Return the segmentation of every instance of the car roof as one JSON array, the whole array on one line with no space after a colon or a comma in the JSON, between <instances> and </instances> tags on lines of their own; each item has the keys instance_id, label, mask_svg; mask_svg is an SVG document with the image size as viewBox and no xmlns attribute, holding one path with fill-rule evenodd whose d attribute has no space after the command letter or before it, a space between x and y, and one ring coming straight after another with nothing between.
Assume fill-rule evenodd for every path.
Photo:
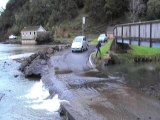
<instances>
[{"instance_id":1,"label":"car roof","mask_svg":"<svg viewBox=\"0 0 160 120\"><path fill-rule=\"evenodd\" d=\"M86 36L76 36L76 38L84 38Z\"/></svg>"},{"instance_id":2,"label":"car roof","mask_svg":"<svg viewBox=\"0 0 160 120\"><path fill-rule=\"evenodd\" d=\"M99 34L102 35L106 35L104 32L103 34Z\"/></svg>"}]
</instances>

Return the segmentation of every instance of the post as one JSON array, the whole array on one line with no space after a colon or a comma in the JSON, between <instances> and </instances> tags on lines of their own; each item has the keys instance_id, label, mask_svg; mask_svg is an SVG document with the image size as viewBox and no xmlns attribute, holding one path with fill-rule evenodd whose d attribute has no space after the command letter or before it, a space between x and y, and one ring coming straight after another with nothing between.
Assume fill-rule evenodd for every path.
<instances>
[{"instance_id":1,"label":"post","mask_svg":"<svg viewBox=\"0 0 160 120\"><path fill-rule=\"evenodd\" d=\"M117 34L118 30L117 31L118 26L117 28L116 26L116 44L118 40L118 32Z\"/></svg>"},{"instance_id":2,"label":"post","mask_svg":"<svg viewBox=\"0 0 160 120\"><path fill-rule=\"evenodd\" d=\"M131 25L129 25L129 45L131 45Z\"/></svg>"},{"instance_id":3,"label":"post","mask_svg":"<svg viewBox=\"0 0 160 120\"><path fill-rule=\"evenodd\" d=\"M84 26L82 22L82 37L84 34Z\"/></svg>"},{"instance_id":4,"label":"post","mask_svg":"<svg viewBox=\"0 0 160 120\"><path fill-rule=\"evenodd\" d=\"M84 29L85 21L85 17L82 17L82 35L84 35Z\"/></svg>"},{"instance_id":5,"label":"post","mask_svg":"<svg viewBox=\"0 0 160 120\"><path fill-rule=\"evenodd\" d=\"M150 23L150 49L152 46L152 23Z\"/></svg>"},{"instance_id":6,"label":"post","mask_svg":"<svg viewBox=\"0 0 160 120\"><path fill-rule=\"evenodd\" d=\"M122 27L122 45L124 41L123 40L123 24Z\"/></svg>"},{"instance_id":7,"label":"post","mask_svg":"<svg viewBox=\"0 0 160 120\"><path fill-rule=\"evenodd\" d=\"M140 24L139 24L138 28L139 26L138 30L139 29L138 43L138 46L140 46Z\"/></svg>"}]
</instances>

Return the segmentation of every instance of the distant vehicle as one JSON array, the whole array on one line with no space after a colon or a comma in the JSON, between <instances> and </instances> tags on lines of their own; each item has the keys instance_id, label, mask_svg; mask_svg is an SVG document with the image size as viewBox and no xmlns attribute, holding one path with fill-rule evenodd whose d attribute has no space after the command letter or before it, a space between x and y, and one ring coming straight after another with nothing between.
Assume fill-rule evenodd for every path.
<instances>
[{"instance_id":1,"label":"distant vehicle","mask_svg":"<svg viewBox=\"0 0 160 120\"><path fill-rule=\"evenodd\" d=\"M107 34L100 34L98 38L98 41L102 42L106 42L108 38L106 35Z\"/></svg>"},{"instance_id":2,"label":"distant vehicle","mask_svg":"<svg viewBox=\"0 0 160 120\"><path fill-rule=\"evenodd\" d=\"M10 34L9 39L16 39L17 37L18 36L11 35Z\"/></svg>"},{"instance_id":3,"label":"distant vehicle","mask_svg":"<svg viewBox=\"0 0 160 120\"><path fill-rule=\"evenodd\" d=\"M88 50L89 47L87 38L84 36L79 36L75 37L72 43L72 44L71 48L72 52L77 51L82 51L82 52L86 50Z\"/></svg>"}]
</instances>

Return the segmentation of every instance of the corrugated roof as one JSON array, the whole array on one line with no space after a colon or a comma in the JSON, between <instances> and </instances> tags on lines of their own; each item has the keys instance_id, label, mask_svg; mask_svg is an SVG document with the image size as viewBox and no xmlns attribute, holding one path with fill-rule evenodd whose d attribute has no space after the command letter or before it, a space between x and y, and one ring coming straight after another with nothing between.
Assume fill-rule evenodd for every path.
<instances>
[{"instance_id":1,"label":"corrugated roof","mask_svg":"<svg viewBox=\"0 0 160 120\"><path fill-rule=\"evenodd\" d=\"M41 27L39 26L27 26L29 27L25 27L21 30L24 31L36 31Z\"/></svg>"}]
</instances>

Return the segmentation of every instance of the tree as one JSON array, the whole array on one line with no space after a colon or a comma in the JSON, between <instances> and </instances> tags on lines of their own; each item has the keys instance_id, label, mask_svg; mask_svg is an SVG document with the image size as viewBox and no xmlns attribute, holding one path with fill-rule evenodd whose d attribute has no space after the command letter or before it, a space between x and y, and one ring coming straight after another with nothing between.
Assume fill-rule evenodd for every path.
<instances>
[{"instance_id":1,"label":"tree","mask_svg":"<svg viewBox=\"0 0 160 120\"><path fill-rule=\"evenodd\" d=\"M38 32L37 35L37 39L36 37L37 44L41 44L48 43L53 41L53 33L51 32Z\"/></svg>"},{"instance_id":2,"label":"tree","mask_svg":"<svg viewBox=\"0 0 160 120\"><path fill-rule=\"evenodd\" d=\"M49 23L51 26L56 24L57 23L63 22L64 20L68 20L72 19L77 16L78 12L78 8L74 0L55 0L53 3L53 4L50 17L49 18Z\"/></svg>"},{"instance_id":3,"label":"tree","mask_svg":"<svg viewBox=\"0 0 160 120\"><path fill-rule=\"evenodd\" d=\"M130 20L133 22L138 21L142 20L140 19L146 16L146 11L147 7L146 6L147 0L131 0L129 3L130 16Z\"/></svg>"},{"instance_id":4,"label":"tree","mask_svg":"<svg viewBox=\"0 0 160 120\"><path fill-rule=\"evenodd\" d=\"M80 7L80 9L84 7L84 0L74 0L76 4L78 7L79 9Z\"/></svg>"},{"instance_id":5,"label":"tree","mask_svg":"<svg viewBox=\"0 0 160 120\"><path fill-rule=\"evenodd\" d=\"M160 1L158 0L149 0L147 4L148 8L147 6L147 18L150 20L160 19Z\"/></svg>"},{"instance_id":6,"label":"tree","mask_svg":"<svg viewBox=\"0 0 160 120\"><path fill-rule=\"evenodd\" d=\"M100 21L98 22L105 21L106 20L105 13L104 4L105 6L105 0L85 0L85 11L88 12L89 15L95 22Z\"/></svg>"},{"instance_id":7,"label":"tree","mask_svg":"<svg viewBox=\"0 0 160 120\"><path fill-rule=\"evenodd\" d=\"M107 17L113 19L111 18L116 18L121 16L125 14L124 13L127 11L127 7L128 1L126 0L119 0L117 3L117 0L105 0L105 12Z\"/></svg>"},{"instance_id":8,"label":"tree","mask_svg":"<svg viewBox=\"0 0 160 120\"><path fill-rule=\"evenodd\" d=\"M86 6L85 7L86 12L88 12L90 17L94 19L96 21L112 21L113 18L116 18L121 16L124 15L124 14L127 10L127 6L128 0L119 0L117 3L117 0L86 0L85 3Z\"/></svg>"}]
</instances>

